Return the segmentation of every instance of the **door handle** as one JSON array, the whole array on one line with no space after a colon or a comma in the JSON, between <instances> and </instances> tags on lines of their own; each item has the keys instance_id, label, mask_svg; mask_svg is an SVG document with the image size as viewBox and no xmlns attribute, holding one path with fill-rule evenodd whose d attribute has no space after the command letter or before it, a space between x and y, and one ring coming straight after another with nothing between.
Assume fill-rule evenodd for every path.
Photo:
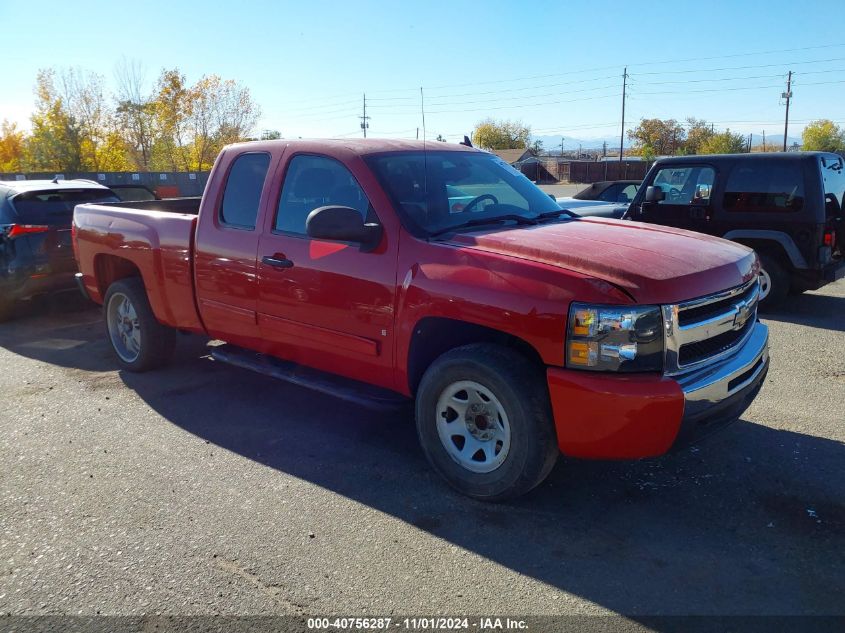
<instances>
[{"instance_id":1,"label":"door handle","mask_svg":"<svg viewBox=\"0 0 845 633\"><path fill-rule=\"evenodd\" d=\"M279 258L271 256L264 256L261 261L265 264L279 268L289 268L293 267L294 263L290 260L285 258Z\"/></svg>"}]
</instances>

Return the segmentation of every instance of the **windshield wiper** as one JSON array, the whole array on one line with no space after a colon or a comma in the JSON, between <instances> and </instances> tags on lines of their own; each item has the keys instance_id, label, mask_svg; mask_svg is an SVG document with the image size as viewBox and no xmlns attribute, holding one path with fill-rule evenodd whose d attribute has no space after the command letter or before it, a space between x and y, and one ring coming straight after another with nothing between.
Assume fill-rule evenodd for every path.
<instances>
[{"instance_id":1,"label":"windshield wiper","mask_svg":"<svg viewBox=\"0 0 845 633\"><path fill-rule=\"evenodd\" d=\"M533 219L539 222L546 219L550 219L557 218L564 214L566 214L572 217L579 217L571 211L564 209L559 210L555 210L541 213L536 216Z\"/></svg>"},{"instance_id":2,"label":"windshield wiper","mask_svg":"<svg viewBox=\"0 0 845 633\"><path fill-rule=\"evenodd\" d=\"M431 233L429 237L434 237L464 228L468 228L492 224L501 224L508 221L512 221L519 225L535 225L539 222L535 219L515 214L508 214L489 218L480 218L474 219L452 226L437 230Z\"/></svg>"}]
</instances>

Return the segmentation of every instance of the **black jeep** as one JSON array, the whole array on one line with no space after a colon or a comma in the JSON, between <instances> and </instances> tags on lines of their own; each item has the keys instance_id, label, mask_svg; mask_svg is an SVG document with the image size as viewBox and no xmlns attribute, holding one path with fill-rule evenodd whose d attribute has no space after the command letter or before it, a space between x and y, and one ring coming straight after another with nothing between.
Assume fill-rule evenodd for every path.
<instances>
[{"instance_id":1,"label":"black jeep","mask_svg":"<svg viewBox=\"0 0 845 633\"><path fill-rule=\"evenodd\" d=\"M791 292L799 293L845 277L845 158L835 154L818 152L688 156L660 159L649 171L624 217L628 219L672 226L718 236L748 245L756 250L761 260L761 308L775 308Z\"/></svg>"}]
</instances>

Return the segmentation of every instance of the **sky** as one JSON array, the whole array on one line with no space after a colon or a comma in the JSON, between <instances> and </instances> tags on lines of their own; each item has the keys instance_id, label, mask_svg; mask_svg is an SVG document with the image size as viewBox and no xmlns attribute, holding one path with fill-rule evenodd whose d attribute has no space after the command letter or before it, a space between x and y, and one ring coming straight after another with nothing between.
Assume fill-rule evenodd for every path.
<instances>
[{"instance_id":1,"label":"sky","mask_svg":"<svg viewBox=\"0 0 845 633\"><path fill-rule=\"evenodd\" d=\"M535 136L556 136L587 141L620 136L623 72L627 65L626 130L643 118L703 118L724 129L776 139L783 136L786 72L794 71L789 135L797 138L806 122L823 117L845 124L845 43L842 38L843 1L746 0L556 1L345 1L315 0L237 1L147 0L138 2L44 1L37 3L0 0L4 65L0 85L0 116L28 128L36 72L41 68L80 67L100 74L113 86L116 66L122 58L142 64L151 87L161 69L178 67L191 83L207 73L237 80L247 87L263 112L256 130L274 129L287 138L358 136L365 92L370 136L414 138L422 124L422 96L427 136L459 140L485 117L518 120L530 126Z\"/></svg>"}]
</instances>

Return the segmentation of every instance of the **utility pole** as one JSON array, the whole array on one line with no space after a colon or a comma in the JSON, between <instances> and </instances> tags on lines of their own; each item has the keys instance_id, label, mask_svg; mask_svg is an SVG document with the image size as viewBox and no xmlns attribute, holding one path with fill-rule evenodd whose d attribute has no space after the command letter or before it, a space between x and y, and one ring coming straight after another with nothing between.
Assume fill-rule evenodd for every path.
<instances>
[{"instance_id":1,"label":"utility pole","mask_svg":"<svg viewBox=\"0 0 845 633\"><path fill-rule=\"evenodd\" d=\"M763 148L763 152L766 152L767 149L766 144L766 134L765 130L763 130L762 135L763 143L762 141Z\"/></svg>"},{"instance_id":2,"label":"utility pole","mask_svg":"<svg viewBox=\"0 0 845 633\"><path fill-rule=\"evenodd\" d=\"M622 128L620 136L620 154L619 161L621 166L623 159L624 144L625 126L625 115L626 93L627 80L628 76L626 66L623 73L623 82L622 105Z\"/></svg>"},{"instance_id":3,"label":"utility pole","mask_svg":"<svg viewBox=\"0 0 845 633\"><path fill-rule=\"evenodd\" d=\"M788 71L787 86L786 92L782 93L782 97L786 99L785 122L783 144L783 151L787 152L787 139L789 115L790 100L792 96L791 87L791 83L792 71Z\"/></svg>"},{"instance_id":4,"label":"utility pole","mask_svg":"<svg viewBox=\"0 0 845 633\"><path fill-rule=\"evenodd\" d=\"M361 116L361 122L360 126L363 131L363 137L366 138L367 136L367 130L369 126L369 122L370 117L366 114L366 105L367 107L366 96L364 92L363 99L363 116Z\"/></svg>"},{"instance_id":5,"label":"utility pole","mask_svg":"<svg viewBox=\"0 0 845 633\"><path fill-rule=\"evenodd\" d=\"M561 137L561 157L563 157L564 151L564 137Z\"/></svg>"},{"instance_id":6,"label":"utility pole","mask_svg":"<svg viewBox=\"0 0 845 633\"><path fill-rule=\"evenodd\" d=\"M748 153L751 153L752 149L753 135L753 133L749 133L748 142Z\"/></svg>"}]
</instances>

